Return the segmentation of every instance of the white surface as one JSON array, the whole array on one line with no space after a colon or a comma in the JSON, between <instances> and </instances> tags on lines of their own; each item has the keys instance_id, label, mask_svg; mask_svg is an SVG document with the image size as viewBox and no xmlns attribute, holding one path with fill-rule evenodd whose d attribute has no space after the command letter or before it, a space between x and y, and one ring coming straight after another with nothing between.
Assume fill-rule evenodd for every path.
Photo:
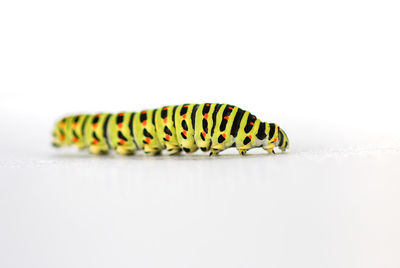
<instances>
[{"instance_id":1,"label":"white surface","mask_svg":"<svg viewBox=\"0 0 400 268\"><path fill-rule=\"evenodd\" d=\"M316 267L400 267L400 136L398 98L400 65L399 1L250 1L246 2L224 1L66 1L0 1L0 267ZM287 154L270 156L261 151L251 151L249 156L241 157L232 149L213 159L201 153L191 156L174 157L116 156L95 157L72 149L57 150L50 147L50 133L54 121L66 113L135 110L170 104L207 101L232 103L248 110L266 121L279 123L291 139L291 150Z\"/></svg>"}]
</instances>

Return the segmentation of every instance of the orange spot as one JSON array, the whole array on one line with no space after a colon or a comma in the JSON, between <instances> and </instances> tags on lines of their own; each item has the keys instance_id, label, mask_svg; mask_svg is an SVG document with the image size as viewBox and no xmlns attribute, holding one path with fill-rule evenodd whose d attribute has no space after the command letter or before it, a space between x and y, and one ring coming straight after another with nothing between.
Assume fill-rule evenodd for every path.
<instances>
[{"instance_id":1,"label":"orange spot","mask_svg":"<svg viewBox=\"0 0 400 268\"><path fill-rule=\"evenodd\" d=\"M223 133L222 135L225 139L226 137L226 133Z\"/></svg>"},{"instance_id":2,"label":"orange spot","mask_svg":"<svg viewBox=\"0 0 400 268\"><path fill-rule=\"evenodd\" d=\"M207 121L208 117L208 113L207 113L205 114L204 115L204 119L206 119Z\"/></svg>"},{"instance_id":3,"label":"orange spot","mask_svg":"<svg viewBox=\"0 0 400 268\"><path fill-rule=\"evenodd\" d=\"M97 128L98 124L99 123L94 123L93 126L93 128Z\"/></svg>"},{"instance_id":4,"label":"orange spot","mask_svg":"<svg viewBox=\"0 0 400 268\"><path fill-rule=\"evenodd\" d=\"M60 135L60 140L65 140L65 136L64 135Z\"/></svg>"},{"instance_id":5,"label":"orange spot","mask_svg":"<svg viewBox=\"0 0 400 268\"><path fill-rule=\"evenodd\" d=\"M170 140L170 136L167 134L165 137L165 139L169 141Z\"/></svg>"},{"instance_id":6,"label":"orange spot","mask_svg":"<svg viewBox=\"0 0 400 268\"><path fill-rule=\"evenodd\" d=\"M167 122L167 118L164 118L163 121L166 125Z\"/></svg>"},{"instance_id":7,"label":"orange spot","mask_svg":"<svg viewBox=\"0 0 400 268\"><path fill-rule=\"evenodd\" d=\"M250 125L254 125L254 122L250 122Z\"/></svg>"},{"instance_id":8,"label":"orange spot","mask_svg":"<svg viewBox=\"0 0 400 268\"><path fill-rule=\"evenodd\" d=\"M225 116L224 119L229 120L229 116Z\"/></svg>"},{"instance_id":9,"label":"orange spot","mask_svg":"<svg viewBox=\"0 0 400 268\"><path fill-rule=\"evenodd\" d=\"M232 110L234 108L232 107L228 107L228 109Z\"/></svg>"},{"instance_id":10,"label":"orange spot","mask_svg":"<svg viewBox=\"0 0 400 268\"><path fill-rule=\"evenodd\" d=\"M96 114L95 117L100 117L100 114Z\"/></svg>"},{"instance_id":11,"label":"orange spot","mask_svg":"<svg viewBox=\"0 0 400 268\"><path fill-rule=\"evenodd\" d=\"M182 107L188 107L190 105L185 105Z\"/></svg>"},{"instance_id":12,"label":"orange spot","mask_svg":"<svg viewBox=\"0 0 400 268\"><path fill-rule=\"evenodd\" d=\"M118 128L120 128L121 129L123 125L122 123L118 123Z\"/></svg>"},{"instance_id":13,"label":"orange spot","mask_svg":"<svg viewBox=\"0 0 400 268\"><path fill-rule=\"evenodd\" d=\"M146 137L145 140L148 144L149 143L151 142L151 139L148 137Z\"/></svg>"},{"instance_id":14,"label":"orange spot","mask_svg":"<svg viewBox=\"0 0 400 268\"><path fill-rule=\"evenodd\" d=\"M182 115L182 118L185 119L186 119L186 114Z\"/></svg>"},{"instance_id":15,"label":"orange spot","mask_svg":"<svg viewBox=\"0 0 400 268\"><path fill-rule=\"evenodd\" d=\"M273 142L276 142L277 140L277 138L275 138L274 137Z\"/></svg>"},{"instance_id":16,"label":"orange spot","mask_svg":"<svg viewBox=\"0 0 400 268\"><path fill-rule=\"evenodd\" d=\"M163 110L167 110L168 108L169 107L164 107Z\"/></svg>"},{"instance_id":17,"label":"orange spot","mask_svg":"<svg viewBox=\"0 0 400 268\"><path fill-rule=\"evenodd\" d=\"M78 138L77 137L73 137L73 142L76 142L74 143L78 142Z\"/></svg>"},{"instance_id":18,"label":"orange spot","mask_svg":"<svg viewBox=\"0 0 400 268\"><path fill-rule=\"evenodd\" d=\"M60 126L63 127L65 126L65 122L60 122Z\"/></svg>"},{"instance_id":19,"label":"orange spot","mask_svg":"<svg viewBox=\"0 0 400 268\"><path fill-rule=\"evenodd\" d=\"M93 139L93 144L97 145L99 142L97 139Z\"/></svg>"},{"instance_id":20,"label":"orange spot","mask_svg":"<svg viewBox=\"0 0 400 268\"><path fill-rule=\"evenodd\" d=\"M120 139L119 143L122 145L126 144L124 143L126 142L122 139Z\"/></svg>"},{"instance_id":21,"label":"orange spot","mask_svg":"<svg viewBox=\"0 0 400 268\"><path fill-rule=\"evenodd\" d=\"M206 104L206 106L210 106L210 104Z\"/></svg>"},{"instance_id":22,"label":"orange spot","mask_svg":"<svg viewBox=\"0 0 400 268\"><path fill-rule=\"evenodd\" d=\"M248 135L249 139L252 139L252 136L250 135Z\"/></svg>"},{"instance_id":23,"label":"orange spot","mask_svg":"<svg viewBox=\"0 0 400 268\"><path fill-rule=\"evenodd\" d=\"M125 114L122 112L118 114L120 115L118 116L123 116Z\"/></svg>"},{"instance_id":24,"label":"orange spot","mask_svg":"<svg viewBox=\"0 0 400 268\"><path fill-rule=\"evenodd\" d=\"M203 137L206 137L206 133L207 134L204 130L202 133Z\"/></svg>"},{"instance_id":25,"label":"orange spot","mask_svg":"<svg viewBox=\"0 0 400 268\"><path fill-rule=\"evenodd\" d=\"M146 126L147 122L147 120L144 120L142 123L143 126Z\"/></svg>"},{"instance_id":26,"label":"orange spot","mask_svg":"<svg viewBox=\"0 0 400 268\"><path fill-rule=\"evenodd\" d=\"M75 122L74 122L72 126L74 127L72 128L76 128L78 124Z\"/></svg>"},{"instance_id":27,"label":"orange spot","mask_svg":"<svg viewBox=\"0 0 400 268\"><path fill-rule=\"evenodd\" d=\"M145 110L140 113L144 114L148 111Z\"/></svg>"},{"instance_id":28,"label":"orange spot","mask_svg":"<svg viewBox=\"0 0 400 268\"><path fill-rule=\"evenodd\" d=\"M187 136L187 132L188 131L184 130L181 132L186 136Z\"/></svg>"},{"instance_id":29,"label":"orange spot","mask_svg":"<svg viewBox=\"0 0 400 268\"><path fill-rule=\"evenodd\" d=\"M257 117L253 116L253 120L254 119Z\"/></svg>"}]
</instances>

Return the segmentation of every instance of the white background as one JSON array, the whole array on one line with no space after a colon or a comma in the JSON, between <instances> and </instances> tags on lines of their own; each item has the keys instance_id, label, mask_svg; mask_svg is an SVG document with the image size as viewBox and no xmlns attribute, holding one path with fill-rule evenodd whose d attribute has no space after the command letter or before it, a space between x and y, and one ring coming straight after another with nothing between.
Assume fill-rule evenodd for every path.
<instances>
[{"instance_id":1,"label":"white background","mask_svg":"<svg viewBox=\"0 0 400 268\"><path fill-rule=\"evenodd\" d=\"M398 97L400 86L400 6L398 1L122 1L5 1L0 5L0 267L400 267L400 235L400 137ZM51 127L57 119L68 113L137 110L187 102L192 103L213 102L230 103L249 110L263 120L280 124L291 139L291 149L287 154L271 156L257 150L242 158L233 150L226 151L220 157L211 159L201 153L176 157L115 156L95 157L71 148L57 150L50 147Z\"/></svg>"}]
</instances>

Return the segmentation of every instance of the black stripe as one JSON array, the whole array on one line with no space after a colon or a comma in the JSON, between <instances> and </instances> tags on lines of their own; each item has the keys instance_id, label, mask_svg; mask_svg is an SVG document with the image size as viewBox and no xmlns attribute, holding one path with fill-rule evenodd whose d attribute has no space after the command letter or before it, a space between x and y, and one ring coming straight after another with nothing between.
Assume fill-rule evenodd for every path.
<instances>
[{"instance_id":1,"label":"black stripe","mask_svg":"<svg viewBox=\"0 0 400 268\"><path fill-rule=\"evenodd\" d=\"M166 126L164 128L164 132L169 135L172 136L173 135L170 129Z\"/></svg>"},{"instance_id":2,"label":"black stripe","mask_svg":"<svg viewBox=\"0 0 400 268\"><path fill-rule=\"evenodd\" d=\"M196 113L199 105L197 104L193 107L191 115L192 127L195 131L195 127Z\"/></svg>"},{"instance_id":3,"label":"black stripe","mask_svg":"<svg viewBox=\"0 0 400 268\"><path fill-rule=\"evenodd\" d=\"M152 124L155 125L155 116L158 109L154 109L153 111L152 118Z\"/></svg>"},{"instance_id":4,"label":"black stripe","mask_svg":"<svg viewBox=\"0 0 400 268\"><path fill-rule=\"evenodd\" d=\"M246 144L250 143L251 140L247 135L243 142L244 145L248 145Z\"/></svg>"},{"instance_id":5,"label":"black stripe","mask_svg":"<svg viewBox=\"0 0 400 268\"><path fill-rule=\"evenodd\" d=\"M123 140L126 141L128 141L128 139L123 135L121 131L118 131L118 137Z\"/></svg>"},{"instance_id":6,"label":"black stripe","mask_svg":"<svg viewBox=\"0 0 400 268\"><path fill-rule=\"evenodd\" d=\"M101 141L100 140L97 135L95 131L93 131L92 133L93 139L94 137L97 141Z\"/></svg>"},{"instance_id":7,"label":"black stripe","mask_svg":"<svg viewBox=\"0 0 400 268\"><path fill-rule=\"evenodd\" d=\"M82 124L81 128L82 138L84 142L85 133L85 129L87 121L87 120L89 117L89 115L85 115L85 117Z\"/></svg>"},{"instance_id":8,"label":"black stripe","mask_svg":"<svg viewBox=\"0 0 400 268\"><path fill-rule=\"evenodd\" d=\"M265 122L261 122L259 127L258 132L256 135L256 137L260 140L261 140L265 139L267 135L266 136L265 129Z\"/></svg>"},{"instance_id":9,"label":"black stripe","mask_svg":"<svg viewBox=\"0 0 400 268\"><path fill-rule=\"evenodd\" d=\"M184 106L186 105L190 105L188 104L184 104L181 109L180 112L180 114L181 116L187 113L188 109L189 108Z\"/></svg>"},{"instance_id":10,"label":"black stripe","mask_svg":"<svg viewBox=\"0 0 400 268\"><path fill-rule=\"evenodd\" d=\"M218 138L218 143L223 143L223 142L225 139L221 134Z\"/></svg>"},{"instance_id":11,"label":"black stripe","mask_svg":"<svg viewBox=\"0 0 400 268\"><path fill-rule=\"evenodd\" d=\"M239 108L235 116L232 126L231 131L231 135L234 137L236 137L240 126L240 123L242 119L245 112L245 111Z\"/></svg>"},{"instance_id":12,"label":"black stripe","mask_svg":"<svg viewBox=\"0 0 400 268\"><path fill-rule=\"evenodd\" d=\"M211 104L209 103L205 103L203 109L202 114L204 115L210 111Z\"/></svg>"},{"instance_id":13,"label":"black stripe","mask_svg":"<svg viewBox=\"0 0 400 268\"><path fill-rule=\"evenodd\" d=\"M273 137L275 133L275 125L274 123L270 123L269 125L270 127L268 139L271 140L272 136Z\"/></svg>"},{"instance_id":14,"label":"black stripe","mask_svg":"<svg viewBox=\"0 0 400 268\"><path fill-rule=\"evenodd\" d=\"M173 126L175 129L175 116L176 110L178 106L174 106L173 108L173 112L172 117Z\"/></svg>"},{"instance_id":15,"label":"black stripe","mask_svg":"<svg viewBox=\"0 0 400 268\"><path fill-rule=\"evenodd\" d=\"M246 125L244 130L247 134L248 133L252 130L255 120L255 117L251 114L249 114ZM252 122L253 124L253 125L251 124Z\"/></svg>"},{"instance_id":16,"label":"black stripe","mask_svg":"<svg viewBox=\"0 0 400 268\"><path fill-rule=\"evenodd\" d=\"M186 120L183 120L181 123L183 129L187 131L188 131L188 126L186 122Z\"/></svg>"},{"instance_id":17,"label":"black stripe","mask_svg":"<svg viewBox=\"0 0 400 268\"><path fill-rule=\"evenodd\" d=\"M78 116L75 116L74 121L74 123L77 123L79 121L80 115L76 115Z\"/></svg>"},{"instance_id":18,"label":"black stripe","mask_svg":"<svg viewBox=\"0 0 400 268\"><path fill-rule=\"evenodd\" d=\"M109 143L108 139L107 135L108 137L107 129L108 123L111 116L111 114L108 114L103 124L103 135L108 147L111 148L110 144Z\"/></svg>"},{"instance_id":19,"label":"black stripe","mask_svg":"<svg viewBox=\"0 0 400 268\"><path fill-rule=\"evenodd\" d=\"M221 104L216 104L215 108L212 115L212 123L211 136L213 135L216 124L216 117L219 110L221 106Z\"/></svg>"},{"instance_id":20,"label":"black stripe","mask_svg":"<svg viewBox=\"0 0 400 268\"><path fill-rule=\"evenodd\" d=\"M143 130L143 135L146 137L153 139L153 137L146 129L145 127Z\"/></svg>"},{"instance_id":21,"label":"black stripe","mask_svg":"<svg viewBox=\"0 0 400 268\"><path fill-rule=\"evenodd\" d=\"M100 117L96 116L95 115L92 121L92 124L98 123Z\"/></svg>"},{"instance_id":22,"label":"black stripe","mask_svg":"<svg viewBox=\"0 0 400 268\"><path fill-rule=\"evenodd\" d=\"M147 118L147 112L143 113L143 110L140 115L140 122L142 122L146 120Z\"/></svg>"},{"instance_id":23,"label":"black stripe","mask_svg":"<svg viewBox=\"0 0 400 268\"><path fill-rule=\"evenodd\" d=\"M162 108L161 113L161 117L162 119L166 118L168 113L168 109L164 109L168 107L167 106L166 106Z\"/></svg>"},{"instance_id":24,"label":"black stripe","mask_svg":"<svg viewBox=\"0 0 400 268\"><path fill-rule=\"evenodd\" d=\"M278 146L281 147L284 141L284 136L281 129L279 128L278 127L279 135L279 142Z\"/></svg>"},{"instance_id":25,"label":"black stripe","mask_svg":"<svg viewBox=\"0 0 400 268\"><path fill-rule=\"evenodd\" d=\"M202 121L203 130L207 133L208 133L208 124L207 120L203 118Z\"/></svg>"},{"instance_id":26,"label":"black stripe","mask_svg":"<svg viewBox=\"0 0 400 268\"><path fill-rule=\"evenodd\" d=\"M118 114L116 119L116 123L118 124L123 122L124 116L125 115L122 115Z\"/></svg>"},{"instance_id":27,"label":"black stripe","mask_svg":"<svg viewBox=\"0 0 400 268\"><path fill-rule=\"evenodd\" d=\"M129 124L128 122L129 126L130 134L132 138L134 137L133 126L133 121L135 113L132 113L129 120Z\"/></svg>"},{"instance_id":28,"label":"black stripe","mask_svg":"<svg viewBox=\"0 0 400 268\"><path fill-rule=\"evenodd\" d=\"M79 137L74 129L72 131L73 136L78 139L79 139Z\"/></svg>"}]
</instances>

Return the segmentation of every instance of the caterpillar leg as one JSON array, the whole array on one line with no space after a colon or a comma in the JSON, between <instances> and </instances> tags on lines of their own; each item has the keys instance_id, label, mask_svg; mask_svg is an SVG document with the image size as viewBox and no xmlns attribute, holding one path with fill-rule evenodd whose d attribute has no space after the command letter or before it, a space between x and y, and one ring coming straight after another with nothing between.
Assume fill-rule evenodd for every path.
<instances>
[{"instance_id":1,"label":"caterpillar leg","mask_svg":"<svg viewBox=\"0 0 400 268\"><path fill-rule=\"evenodd\" d=\"M266 146L263 146L263 149L268 151L269 153L274 154L275 154L275 153L274 149L275 145L274 143L269 143L271 144L267 144Z\"/></svg>"},{"instance_id":2,"label":"caterpillar leg","mask_svg":"<svg viewBox=\"0 0 400 268\"><path fill-rule=\"evenodd\" d=\"M181 153L182 149L180 147L169 142L165 142L166 148L166 152L167 150L168 155L176 155Z\"/></svg>"},{"instance_id":3,"label":"caterpillar leg","mask_svg":"<svg viewBox=\"0 0 400 268\"><path fill-rule=\"evenodd\" d=\"M161 149L154 147L152 147L146 144L144 147L144 153L147 155L152 155L152 156L161 154Z\"/></svg>"},{"instance_id":4,"label":"caterpillar leg","mask_svg":"<svg viewBox=\"0 0 400 268\"><path fill-rule=\"evenodd\" d=\"M133 148L129 148L121 146L119 146L116 148L116 152L123 155L132 155L136 152L135 151Z\"/></svg>"},{"instance_id":5,"label":"caterpillar leg","mask_svg":"<svg viewBox=\"0 0 400 268\"><path fill-rule=\"evenodd\" d=\"M210 153L209 156L214 156L218 155L221 151L222 150L214 149L212 148Z\"/></svg>"},{"instance_id":6,"label":"caterpillar leg","mask_svg":"<svg viewBox=\"0 0 400 268\"><path fill-rule=\"evenodd\" d=\"M89 148L89 151L93 154L98 155L107 154L109 150L108 151L108 147L104 146L91 145Z\"/></svg>"}]
</instances>

